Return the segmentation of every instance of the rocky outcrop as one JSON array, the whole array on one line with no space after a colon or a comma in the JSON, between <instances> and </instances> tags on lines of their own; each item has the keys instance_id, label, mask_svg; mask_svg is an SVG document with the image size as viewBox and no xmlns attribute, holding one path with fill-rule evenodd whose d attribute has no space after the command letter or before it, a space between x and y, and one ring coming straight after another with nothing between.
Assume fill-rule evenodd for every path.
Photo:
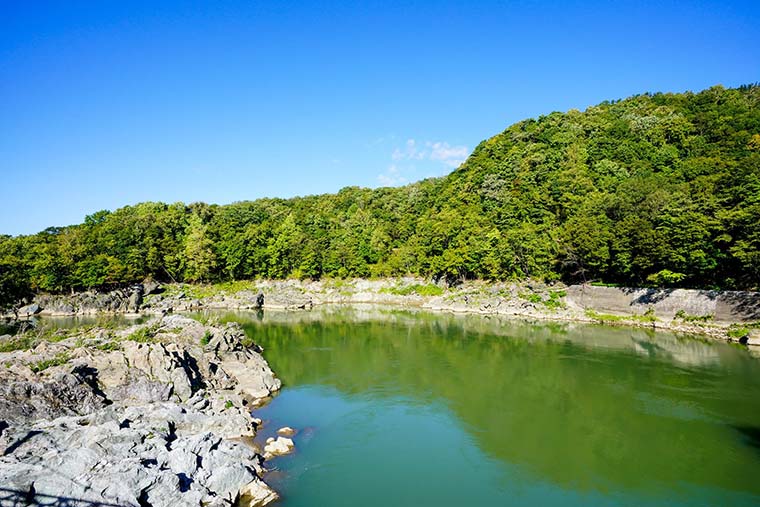
<instances>
[{"instance_id":1,"label":"rocky outcrop","mask_svg":"<svg viewBox=\"0 0 760 507\"><path fill-rule=\"evenodd\" d=\"M29 317L37 314L41 312L41 308L37 303L33 303L28 305L23 306L16 311L17 315L22 318Z\"/></svg>"},{"instance_id":2,"label":"rocky outcrop","mask_svg":"<svg viewBox=\"0 0 760 507\"><path fill-rule=\"evenodd\" d=\"M138 313L142 308L145 296L160 291L160 285L151 280L125 288L106 292L90 291L69 295L60 295L40 294L35 296L33 304L39 307L38 313L45 315L62 315L108 313Z\"/></svg>"},{"instance_id":3,"label":"rocky outcrop","mask_svg":"<svg viewBox=\"0 0 760 507\"><path fill-rule=\"evenodd\" d=\"M760 293L754 292L693 290L687 289L662 289L599 287L587 285L573 285L567 289L567 299L582 308L602 312L622 315L641 314L651 309L657 317L672 319L680 312L687 315L698 316L708 316L716 322L760 321Z\"/></svg>"},{"instance_id":4,"label":"rocky outcrop","mask_svg":"<svg viewBox=\"0 0 760 507\"><path fill-rule=\"evenodd\" d=\"M0 437L0 482L5 488L21 492L42 494L56 497L135 506L194 506L203 505L226 506L235 505L241 495L256 492L257 501L247 505L262 505L276 498L276 494L260 480L263 470L260 456L244 444L224 439L209 429L219 425L218 416L170 403L157 403L120 409L110 407L82 417L62 417L50 422L40 422L28 428L11 428Z\"/></svg>"},{"instance_id":5,"label":"rocky outcrop","mask_svg":"<svg viewBox=\"0 0 760 507\"><path fill-rule=\"evenodd\" d=\"M84 367L74 367L70 373L59 372L44 379L39 379L32 375L22 375L12 369L0 370L0 419L7 424L25 423L41 419L51 419L63 415L81 415L90 413L109 404L109 400L92 384L92 379Z\"/></svg>"},{"instance_id":6,"label":"rocky outcrop","mask_svg":"<svg viewBox=\"0 0 760 507\"><path fill-rule=\"evenodd\" d=\"M216 505L264 505L277 497L261 480L263 457L242 442L229 440L254 436L256 425L249 409L281 387L256 345L246 346L247 338L239 325L206 326L186 317L175 315L121 331L106 344L101 337L74 337L55 343L44 342L33 349L0 354L0 361L9 367L0 370L0 484L22 496L36 495L138 506Z\"/></svg>"},{"instance_id":7,"label":"rocky outcrop","mask_svg":"<svg viewBox=\"0 0 760 507\"><path fill-rule=\"evenodd\" d=\"M127 288L103 293L92 291L85 292L70 296L62 295L37 295L34 300L42 309L41 314L46 315L90 314L103 312L118 313L128 313L130 309L130 301L131 292Z\"/></svg>"},{"instance_id":8,"label":"rocky outcrop","mask_svg":"<svg viewBox=\"0 0 760 507\"><path fill-rule=\"evenodd\" d=\"M127 300L127 312L137 313L139 311L143 301L143 297L144 291L142 284L138 284L131 289L131 292Z\"/></svg>"}]
</instances>

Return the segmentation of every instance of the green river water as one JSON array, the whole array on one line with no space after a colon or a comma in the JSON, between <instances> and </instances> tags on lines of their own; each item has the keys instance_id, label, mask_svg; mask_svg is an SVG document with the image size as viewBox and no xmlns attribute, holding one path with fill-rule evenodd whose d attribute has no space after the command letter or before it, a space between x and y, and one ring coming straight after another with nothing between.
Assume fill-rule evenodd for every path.
<instances>
[{"instance_id":1,"label":"green river water","mask_svg":"<svg viewBox=\"0 0 760 507\"><path fill-rule=\"evenodd\" d=\"M361 307L329 307L307 312L228 313L224 319L240 322L259 345L285 386L272 402L253 413L266 421L259 440L271 436L280 425L296 427L295 454L270 460L266 480L282 494L281 506L466 506L470 505L721 506L760 505L760 360L742 347L643 330L575 324L532 323L473 315L465 316Z\"/></svg>"}]
</instances>

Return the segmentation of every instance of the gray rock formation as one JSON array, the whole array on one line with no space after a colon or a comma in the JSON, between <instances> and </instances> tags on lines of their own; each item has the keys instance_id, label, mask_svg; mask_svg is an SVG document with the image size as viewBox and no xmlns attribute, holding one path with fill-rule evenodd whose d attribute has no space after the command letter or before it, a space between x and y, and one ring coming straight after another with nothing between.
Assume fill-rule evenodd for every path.
<instances>
[{"instance_id":1,"label":"gray rock formation","mask_svg":"<svg viewBox=\"0 0 760 507\"><path fill-rule=\"evenodd\" d=\"M124 330L117 347L92 347L81 337L51 344L44 342L31 351L0 353L0 361L10 366L0 371L0 484L23 499L38 495L133 506L266 505L278 496L261 481L263 457L243 443L228 440L255 435L255 425L248 407L259 403L281 386L257 348L244 346L245 335L238 325L206 326L186 317L171 315L157 322ZM136 335L153 337L140 343L129 338L139 329L151 330Z\"/></svg>"},{"instance_id":2,"label":"gray rock formation","mask_svg":"<svg viewBox=\"0 0 760 507\"><path fill-rule=\"evenodd\" d=\"M0 438L0 482L5 488L21 492L34 492L56 497L71 498L122 505L183 506L213 505L218 506L234 506L243 491L249 494L254 491L269 502L277 495L259 479L264 472L260 456L244 444L226 440L209 430L215 428L220 417L170 403L155 403L121 409L110 407L83 417L62 417L50 422L40 422L29 428L8 429ZM265 505L260 501L251 505Z\"/></svg>"},{"instance_id":3,"label":"gray rock formation","mask_svg":"<svg viewBox=\"0 0 760 507\"><path fill-rule=\"evenodd\" d=\"M144 289L142 284L139 284L132 287L132 291L128 298L127 305L127 310L130 312L135 313L139 311L143 301Z\"/></svg>"},{"instance_id":4,"label":"gray rock formation","mask_svg":"<svg viewBox=\"0 0 760 507\"><path fill-rule=\"evenodd\" d=\"M29 317L37 314L41 311L41 307L38 304L35 303L23 306L17 310L18 317Z\"/></svg>"},{"instance_id":5,"label":"gray rock formation","mask_svg":"<svg viewBox=\"0 0 760 507\"><path fill-rule=\"evenodd\" d=\"M151 278L149 277L142 282L143 290L145 296L153 294L157 294L163 290L160 284Z\"/></svg>"},{"instance_id":6,"label":"gray rock formation","mask_svg":"<svg viewBox=\"0 0 760 507\"><path fill-rule=\"evenodd\" d=\"M45 379L38 379L31 375L23 376L10 369L0 370L0 419L9 424L34 421L40 419L50 419L63 415L83 415L105 406L110 402L92 384L93 380L85 368L76 367L69 373L59 372Z\"/></svg>"},{"instance_id":7,"label":"gray rock formation","mask_svg":"<svg viewBox=\"0 0 760 507\"><path fill-rule=\"evenodd\" d=\"M588 285L575 285L568 288L568 300L582 308L622 315L641 314L651 308L659 318L672 318L680 311L690 315L709 316L717 322L735 322L760 320L760 293L754 292L693 290L687 289L660 289L597 287Z\"/></svg>"}]
</instances>

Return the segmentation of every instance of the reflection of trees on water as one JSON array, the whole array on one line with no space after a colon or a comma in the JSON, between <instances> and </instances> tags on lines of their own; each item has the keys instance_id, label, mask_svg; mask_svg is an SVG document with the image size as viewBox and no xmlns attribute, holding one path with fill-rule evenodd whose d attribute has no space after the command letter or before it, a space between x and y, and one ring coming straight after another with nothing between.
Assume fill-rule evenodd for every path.
<instances>
[{"instance_id":1,"label":"reflection of trees on water","mask_svg":"<svg viewBox=\"0 0 760 507\"><path fill-rule=\"evenodd\" d=\"M533 324L497 318L389 312L372 315L350 311L346 313L264 315L264 326L254 320L244 324L248 331L266 350L265 354L287 386L329 385L350 396L404 397L425 403L435 398L449 406L485 453L569 488L587 490L622 487L637 489L659 484L704 484L736 491L760 492L760 485L748 475L759 466L757 453L730 426L760 426L760 364L741 350L724 344L680 339L674 335L643 330L574 324Z\"/></svg>"},{"instance_id":2,"label":"reflection of trees on water","mask_svg":"<svg viewBox=\"0 0 760 507\"><path fill-rule=\"evenodd\" d=\"M281 324L296 328L322 322L336 323L341 321L355 323L370 322L407 326L415 328L430 327L442 333L501 336L526 340L531 342L551 340L569 341L585 348L634 351L642 355L671 360L689 366L704 366L737 360L743 353L725 344L700 338L685 337L668 332L641 328L615 327L586 323L525 320L496 315L451 314L412 309L397 309L369 304L349 305L328 305L309 311L296 312L270 310L266 312L222 312L225 318L245 323L255 320L269 324Z\"/></svg>"}]
</instances>

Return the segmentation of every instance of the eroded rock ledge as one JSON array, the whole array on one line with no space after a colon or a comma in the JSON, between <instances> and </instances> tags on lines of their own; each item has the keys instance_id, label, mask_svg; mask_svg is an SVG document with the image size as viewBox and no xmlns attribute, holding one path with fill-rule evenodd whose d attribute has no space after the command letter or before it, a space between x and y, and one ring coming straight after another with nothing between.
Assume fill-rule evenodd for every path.
<instances>
[{"instance_id":1,"label":"eroded rock ledge","mask_svg":"<svg viewBox=\"0 0 760 507\"><path fill-rule=\"evenodd\" d=\"M249 410L281 387L256 345L250 344L238 325L207 326L183 316L171 315L146 324L119 331L98 331L53 342L43 341L32 350L0 353L0 419L0 485L26 496L38 495L140 507L184 506L265 505L277 496L262 480L263 457L243 441L257 430Z\"/></svg>"}]
</instances>

